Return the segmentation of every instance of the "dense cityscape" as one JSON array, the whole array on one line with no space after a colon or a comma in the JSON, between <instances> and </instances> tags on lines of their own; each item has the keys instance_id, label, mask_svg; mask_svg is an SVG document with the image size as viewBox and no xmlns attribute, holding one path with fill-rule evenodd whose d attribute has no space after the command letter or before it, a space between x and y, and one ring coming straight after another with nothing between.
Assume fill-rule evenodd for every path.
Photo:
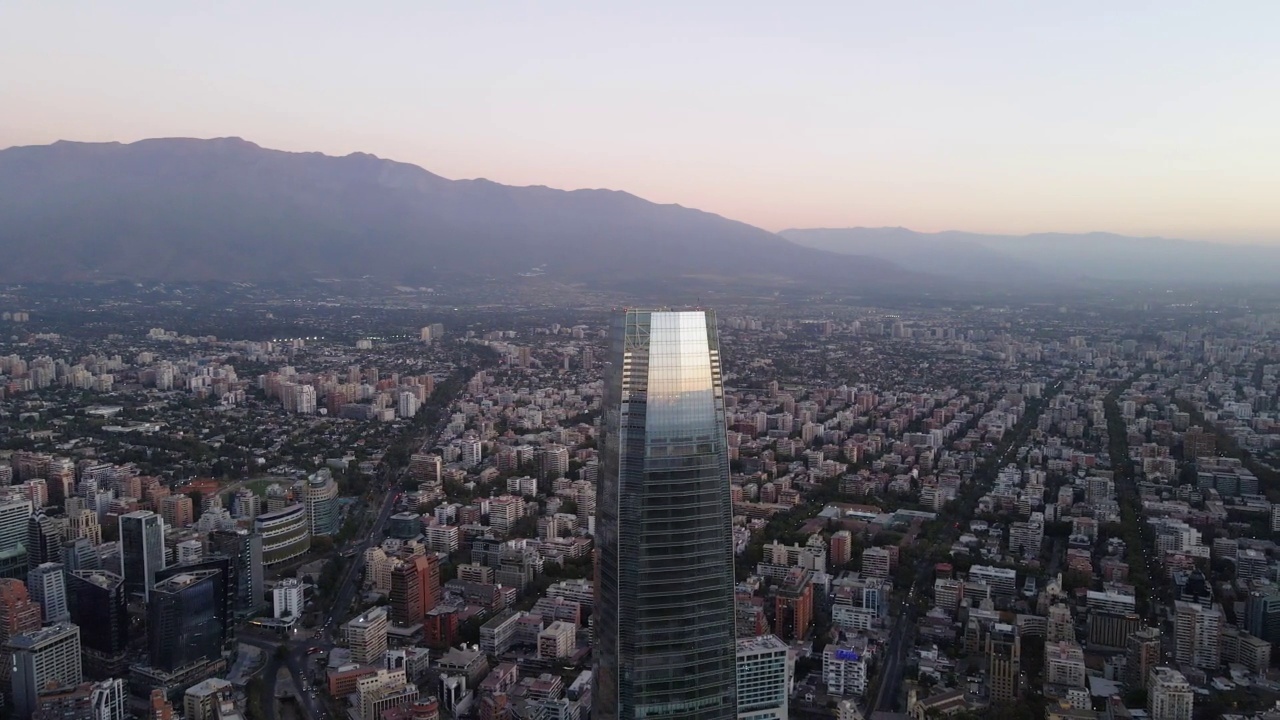
<instances>
[{"instance_id":1,"label":"dense cityscape","mask_svg":"<svg viewBox=\"0 0 1280 720\"><path fill-rule=\"evenodd\" d=\"M9 0L0 10L0 398L0 720L1280 720L1280 104L1279 3L819 2L121 2Z\"/></svg>"},{"instance_id":2,"label":"dense cityscape","mask_svg":"<svg viewBox=\"0 0 1280 720\"><path fill-rule=\"evenodd\" d=\"M652 313L627 312L580 293L568 302L483 302L465 293L281 293L248 286L211 302L208 288L75 291L9 286L0 293L0 628L4 712L15 718L403 720L639 717L1128 719L1275 718L1280 690L1271 652L1280 630L1280 308L1256 298L1100 297L1073 304L1010 301L864 304L848 298L717 298L713 312ZM657 416L687 424L693 415L710 419L696 456L706 459L698 542L660 541L676 524L634 534L640 505L679 514L673 494L642 501L626 489L683 446L656 450ZM700 319L707 407L663 411L661 357L666 317ZM648 438L637 456L621 428L644 427L642 373L648 373ZM688 705L626 705L680 692L681 682L702 690ZM684 668L657 682L657 642ZM654 617L681 608L686 619L657 632Z\"/></svg>"}]
</instances>

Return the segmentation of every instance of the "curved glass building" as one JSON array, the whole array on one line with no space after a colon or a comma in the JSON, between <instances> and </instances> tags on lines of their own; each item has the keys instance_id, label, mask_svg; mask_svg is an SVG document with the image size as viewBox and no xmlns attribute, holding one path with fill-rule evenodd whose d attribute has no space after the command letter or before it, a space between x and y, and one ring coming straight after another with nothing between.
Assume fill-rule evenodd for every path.
<instances>
[{"instance_id":1,"label":"curved glass building","mask_svg":"<svg viewBox=\"0 0 1280 720\"><path fill-rule=\"evenodd\" d=\"M265 567L286 561L304 554L310 549L310 536L305 507L301 504L294 504L283 509L259 515L254 521L254 532L262 537L262 561Z\"/></svg>"},{"instance_id":2,"label":"curved glass building","mask_svg":"<svg viewBox=\"0 0 1280 720\"><path fill-rule=\"evenodd\" d=\"M662 311L628 310L615 317L606 383L596 529L598 548L595 618L593 717L610 719L667 718L708 720L736 717L735 693L736 653L730 487L722 379L714 314L707 311Z\"/></svg>"},{"instance_id":3,"label":"curved glass building","mask_svg":"<svg viewBox=\"0 0 1280 720\"><path fill-rule=\"evenodd\" d=\"M322 469L308 477L304 486L303 493L310 533L314 536L337 534L339 528L339 488L328 469Z\"/></svg>"}]
</instances>

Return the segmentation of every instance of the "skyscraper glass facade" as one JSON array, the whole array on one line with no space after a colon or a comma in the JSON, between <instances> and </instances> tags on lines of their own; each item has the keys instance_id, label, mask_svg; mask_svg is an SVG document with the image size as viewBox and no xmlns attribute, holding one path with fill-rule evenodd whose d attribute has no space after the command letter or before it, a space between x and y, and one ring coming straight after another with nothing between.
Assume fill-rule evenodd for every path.
<instances>
[{"instance_id":1,"label":"skyscraper glass facade","mask_svg":"<svg viewBox=\"0 0 1280 720\"><path fill-rule=\"evenodd\" d=\"M335 534L339 528L339 489L329 470L322 469L307 479L304 491L304 499L310 531L313 536Z\"/></svg>"},{"instance_id":2,"label":"skyscraper glass facade","mask_svg":"<svg viewBox=\"0 0 1280 720\"><path fill-rule=\"evenodd\" d=\"M202 570L177 575L158 582L154 587L148 609L149 662L152 667L168 673L219 657L226 637L226 606L217 570Z\"/></svg>"},{"instance_id":3,"label":"skyscraper glass facade","mask_svg":"<svg viewBox=\"0 0 1280 720\"><path fill-rule=\"evenodd\" d=\"M119 516L121 574L124 579L126 591L132 595L142 595L147 599L155 580L155 573L166 568L164 548L164 529L161 516L151 511L137 511Z\"/></svg>"},{"instance_id":4,"label":"skyscraper glass facade","mask_svg":"<svg viewBox=\"0 0 1280 720\"><path fill-rule=\"evenodd\" d=\"M730 488L722 378L714 314L707 311L662 311L628 310L615 317L606 382L597 529L599 547L593 716L603 718L681 718L705 720L735 717L735 640Z\"/></svg>"}]
</instances>

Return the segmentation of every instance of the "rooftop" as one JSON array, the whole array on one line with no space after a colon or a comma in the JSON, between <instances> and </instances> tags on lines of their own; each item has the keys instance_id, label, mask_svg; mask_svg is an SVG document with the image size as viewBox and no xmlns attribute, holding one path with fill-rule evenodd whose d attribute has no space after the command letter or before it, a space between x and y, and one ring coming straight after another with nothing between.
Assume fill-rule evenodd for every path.
<instances>
[{"instance_id":1,"label":"rooftop","mask_svg":"<svg viewBox=\"0 0 1280 720\"><path fill-rule=\"evenodd\" d=\"M790 647L774 635L766 635L762 636L749 638L742 638L737 641L737 651L739 655L777 651L787 651Z\"/></svg>"}]
</instances>

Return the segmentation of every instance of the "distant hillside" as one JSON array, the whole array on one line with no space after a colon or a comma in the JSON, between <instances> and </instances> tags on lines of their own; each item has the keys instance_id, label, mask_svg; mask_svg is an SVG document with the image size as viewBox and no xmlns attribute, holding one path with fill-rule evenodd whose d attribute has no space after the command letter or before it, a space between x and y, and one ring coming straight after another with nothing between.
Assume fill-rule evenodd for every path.
<instances>
[{"instance_id":1,"label":"distant hillside","mask_svg":"<svg viewBox=\"0 0 1280 720\"><path fill-rule=\"evenodd\" d=\"M537 268L565 280L601 285L696 278L696 282L828 283L834 288L872 288L902 282L904 271L883 259L855 258L799 246L767 231L697 210L652 203L623 192L506 186L484 180L448 180L414 166L359 153L341 157L267 150L238 138L210 139L153 139L130 144L65 142L0 150L0 252L16 261L0 264L0 281L87 280L93 279L265 281L284 278L377 276L414 285L442 277L503 277Z\"/></svg>"},{"instance_id":2,"label":"distant hillside","mask_svg":"<svg viewBox=\"0 0 1280 720\"><path fill-rule=\"evenodd\" d=\"M782 231L781 236L807 247L889 260L917 272L991 281L1064 284L1084 279L1152 283L1280 283L1280 247L1232 245L1171 239L1130 237L1105 233L1073 234L1046 233L1021 236L987 235L961 232L919 233L903 228L847 228L843 229L799 229Z\"/></svg>"}]
</instances>

